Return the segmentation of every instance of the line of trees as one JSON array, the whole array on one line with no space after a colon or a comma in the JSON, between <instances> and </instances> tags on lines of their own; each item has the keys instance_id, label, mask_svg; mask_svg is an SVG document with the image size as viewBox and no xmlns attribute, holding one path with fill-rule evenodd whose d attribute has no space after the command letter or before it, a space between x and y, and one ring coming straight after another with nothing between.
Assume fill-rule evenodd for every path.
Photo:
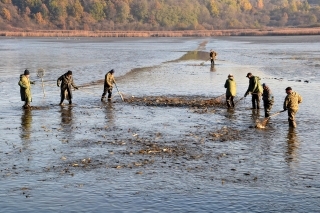
<instances>
[{"instance_id":1,"label":"line of trees","mask_svg":"<svg viewBox=\"0 0 320 213\"><path fill-rule=\"evenodd\" d=\"M102 30L106 31L127 30L200 30L254 28L275 27L294 26L305 27L320 26L320 0L0 0L0 30Z\"/></svg>"}]
</instances>

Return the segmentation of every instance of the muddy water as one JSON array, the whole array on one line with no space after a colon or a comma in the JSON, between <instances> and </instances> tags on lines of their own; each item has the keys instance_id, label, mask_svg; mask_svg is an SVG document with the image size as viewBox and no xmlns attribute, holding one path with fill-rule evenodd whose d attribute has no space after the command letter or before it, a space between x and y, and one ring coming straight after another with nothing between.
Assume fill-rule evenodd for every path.
<instances>
[{"instance_id":1,"label":"muddy water","mask_svg":"<svg viewBox=\"0 0 320 213\"><path fill-rule=\"evenodd\" d=\"M34 212L38 211L55 212L103 212L107 211L132 212L166 212L171 211L190 212L319 212L319 154L320 149L317 98L313 93L319 89L318 72L318 37L249 37L235 38L181 39L172 38L134 39L0 39L0 66L1 122L0 155L1 209L6 212ZM287 116L283 113L271 118L265 129L249 128L254 126L257 119L263 119L263 109L259 112L250 110L250 97L238 102L235 110L226 110L220 97L225 91L223 85L229 72L233 73L238 85L237 101L242 97L249 85L245 76L248 71L260 76L271 88L275 96L274 113L280 111L285 96L284 89L289 85L304 97L297 116L298 129L288 129ZM55 80L68 69L73 70L75 83L80 86L80 90L74 92L74 105L59 107L59 92ZM22 111L17 84L20 72L30 67L32 80L36 80L36 84L32 89L34 110ZM114 99L108 103L100 101L103 86L100 82L105 72L112 68L116 70L117 85L126 99L123 103L114 89ZM205 53L211 49L217 50L218 56L215 67L209 66ZM44 78L46 98L44 99L40 80L36 75L36 70L41 67L46 70Z\"/></svg>"}]
</instances>

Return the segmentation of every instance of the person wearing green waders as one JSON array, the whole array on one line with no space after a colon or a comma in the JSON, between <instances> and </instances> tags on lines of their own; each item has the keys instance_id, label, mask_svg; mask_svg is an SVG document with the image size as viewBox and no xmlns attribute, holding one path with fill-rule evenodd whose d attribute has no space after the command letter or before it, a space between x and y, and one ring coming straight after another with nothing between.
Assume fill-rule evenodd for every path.
<instances>
[{"instance_id":1,"label":"person wearing green waders","mask_svg":"<svg viewBox=\"0 0 320 213\"><path fill-rule=\"evenodd\" d=\"M274 97L270 89L267 85L268 84L264 83L262 84L263 88L263 92L262 97L264 105L265 116L267 119L270 115L270 112L274 103Z\"/></svg>"},{"instance_id":2,"label":"person wearing green waders","mask_svg":"<svg viewBox=\"0 0 320 213\"><path fill-rule=\"evenodd\" d=\"M249 85L247 90L244 96L245 98L250 92L252 95L252 109L260 109L260 98L263 91L263 89L260 83L261 78L257 76L253 76L252 73L247 73L246 77L249 78Z\"/></svg>"},{"instance_id":3,"label":"person wearing green waders","mask_svg":"<svg viewBox=\"0 0 320 213\"><path fill-rule=\"evenodd\" d=\"M26 69L23 74L20 75L20 80L18 83L18 84L20 87L21 102L22 101L26 102L25 103L23 106L24 109L29 109L31 108L30 103L32 102L31 85L32 84L34 84L34 82L31 82L29 78L30 74L29 70L27 69Z\"/></svg>"},{"instance_id":4,"label":"person wearing green waders","mask_svg":"<svg viewBox=\"0 0 320 213\"><path fill-rule=\"evenodd\" d=\"M226 99L227 107L230 108L234 108L235 104L234 103L234 98L236 95L236 83L232 74L229 74L224 86L226 89Z\"/></svg>"},{"instance_id":5,"label":"person wearing green waders","mask_svg":"<svg viewBox=\"0 0 320 213\"><path fill-rule=\"evenodd\" d=\"M293 91L291 87L287 87L286 90L287 95L284 101L283 109L288 111L288 115L289 127L293 127L294 128L296 127L295 116L298 110L300 102L301 103L302 103L302 99L301 95L294 91Z\"/></svg>"},{"instance_id":6,"label":"person wearing green waders","mask_svg":"<svg viewBox=\"0 0 320 213\"><path fill-rule=\"evenodd\" d=\"M69 100L69 104L72 104L72 97L73 99L72 92L72 87L78 90L78 88L74 83L72 75L72 71L69 70L68 72L61 76L57 79L57 86L61 88L61 94L61 99L59 105L63 105L63 103L64 99L65 99ZM61 87L60 86L60 81L61 83Z\"/></svg>"}]
</instances>

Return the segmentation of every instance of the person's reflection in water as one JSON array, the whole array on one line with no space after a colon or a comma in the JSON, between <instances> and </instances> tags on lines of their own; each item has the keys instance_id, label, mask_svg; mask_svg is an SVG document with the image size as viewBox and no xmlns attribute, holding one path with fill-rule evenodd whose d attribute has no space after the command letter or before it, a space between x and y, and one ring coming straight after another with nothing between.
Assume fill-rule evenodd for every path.
<instances>
[{"instance_id":1,"label":"person's reflection in water","mask_svg":"<svg viewBox=\"0 0 320 213\"><path fill-rule=\"evenodd\" d=\"M289 128L287 136L287 162L291 163L292 162L297 162L298 158L298 154L299 142L297 134L295 129L293 128Z\"/></svg>"},{"instance_id":2,"label":"person's reflection in water","mask_svg":"<svg viewBox=\"0 0 320 213\"><path fill-rule=\"evenodd\" d=\"M255 121L259 120L260 116L260 111L258 110L252 109L252 115L251 115L253 120Z\"/></svg>"},{"instance_id":3,"label":"person's reflection in water","mask_svg":"<svg viewBox=\"0 0 320 213\"><path fill-rule=\"evenodd\" d=\"M21 138L23 141L27 141L30 140L32 126L32 111L30 110L24 110L21 117L21 130L22 130L21 134Z\"/></svg>"},{"instance_id":4,"label":"person's reflection in water","mask_svg":"<svg viewBox=\"0 0 320 213\"><path fill-rule=\"evenodd\" d=\"M216 70L215 66L213 65L211 65L210 70L210 72L215 72Z\"/></svg>"},{"instance_id":5,"label":"person's reflection in water","mask_svg":"<svg viewBox=\"0 0 320 213\"><path fill-rule=\"evenodd\" d=\"M106 125L109 126L113 126L114 124L114 110L112 101L107 102L105 105L104 103L105 109L106 117L105 115L106 121Z\"/></svg>"},{"instance_id":6,"label":"person's reflection in water","mask_svg":"<svg viewBox=\"0 0 320 213\"><path fill-rule=\"evenodd\" d=\"M64 134L65 132L65 137L69 138L70 135L72 135L72 133L73 117L72 106L69 106L65 107L61 106L61 111L60 109L61 115L61 124Z\"/></svg>"}]
</instances>

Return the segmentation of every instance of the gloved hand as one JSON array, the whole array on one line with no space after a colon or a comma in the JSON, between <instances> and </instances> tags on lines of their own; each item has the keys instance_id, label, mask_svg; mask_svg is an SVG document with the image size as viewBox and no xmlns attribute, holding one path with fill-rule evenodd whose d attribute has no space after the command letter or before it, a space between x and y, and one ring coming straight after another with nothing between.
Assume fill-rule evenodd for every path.
<instances>
[{"instance_id":1,"label":"gloved hand","mask_svg":"<svg viewBox=\"0 0 320 213\"><path fill-rule=\"evenodd\" d=\"M35 81L30 81L30 84L35 84Z\"/></svg>"},{"instance_id":2,"label":"gloved hand","mask_svg":"<svg viewBox=\"0 0 320 213\"><path fill-rule=\"evenodd\" d=\"M77 90L80 88L77 87L73 87Z\"/></svg>"},{"instance_id":3,"label":"gloved hand","mask_svg":"<svg viewBox=\"0 0 320 213\"><path fill-rule=\"evenodd\" d=\"M60 87L60 85L61 84L57 83L57 87Z\"/></svg>"},{"instance_id":4,"label":"gloved hand","mask_svg":"<svg viewBox=\"0 0 320 213\"><path fill-rule=\"evenodd\" d=\"M248 95L246 94L243 96L246 97Z\"/></svg>"}]
</instances>

